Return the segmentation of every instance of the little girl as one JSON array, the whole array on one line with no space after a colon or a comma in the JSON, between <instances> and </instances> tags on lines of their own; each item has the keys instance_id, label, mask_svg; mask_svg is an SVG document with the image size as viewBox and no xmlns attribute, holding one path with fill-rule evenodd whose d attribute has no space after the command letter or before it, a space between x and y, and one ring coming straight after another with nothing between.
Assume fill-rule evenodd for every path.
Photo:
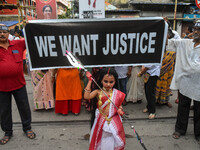
<instances>
[{"instance_id":1,"label":"little girl","mask_svg":"<svg viewBox=\"0 0 200 150\"><path fill-rule=\"evenodd\" d=\"M112 68L103 68L100 72L99 83L98 83L101 88L102 86L103 92L99 89L97 89L91 92L92 77L90 72L85 73L89 80L87 85L85 89L84 96L85 99L92 99L95 97L98 99L96 112L95 113L95 118L94 123L92 127L90 138L90 145L89 150L123 150L125 146L125 134L120 115L122 115L125 113L122 111L122 107L121 105L125 97L125 94L115 88L117 88L118 77L116 71ZM111 103L114 103L119 109L117 110L113 104ZM107 96L103 93L106 92Z\"/></svg>"}]
</instances>

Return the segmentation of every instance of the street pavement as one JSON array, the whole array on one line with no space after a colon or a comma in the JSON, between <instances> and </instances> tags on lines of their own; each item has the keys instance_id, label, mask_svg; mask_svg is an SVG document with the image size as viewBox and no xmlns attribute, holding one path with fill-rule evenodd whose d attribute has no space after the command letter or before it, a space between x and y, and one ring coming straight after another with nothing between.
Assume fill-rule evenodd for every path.
<instances>
[{"instance_id":1,"label":"street pavement","mask_svg":"<svg viewBox=\"0 0 200 150\"><path fill-rule=\"evenodd\" d=\"M13 124L14 135L10 141L5 145L0 145L0 150L87 150L89 147L89 141L85 137L90 131L90 114L82 105L81 112L77 117L70 113L66 115L55 114L54 109L50 110L45 110L33 111L33 102L32 87L30 79L28 76L26 76L27 88L29 100L32 112L32 127L38 136L32 140L28 139L22 131L21 122L17 108L15 103L13 99L12 111L13 109L13 118L14 126ZM146 105L146 100L143 100L141 104L127 103L129 104L123 107L125 111L128 121L124 119L123 124L125 129L126 137L126 145L125 150L144 150L137 139L136 135L131 127L133 125L135 129L140 136L147 149L148 150L199 150L200 146L194 138L193 129L193 111L191 111L190 116L187 134L179 139L177 140L172 138L172 134L174 131L175 121L176 123L177 106L174 102L177 96L177 91L173 91L173 95L170 97L170 101L173 105L172 109L166 106L156 106L156 119L152 120L148 120L148 114L142 112ZM0 137L3 137L4 133L0 130Z\"/></svg>"}]
</instances>

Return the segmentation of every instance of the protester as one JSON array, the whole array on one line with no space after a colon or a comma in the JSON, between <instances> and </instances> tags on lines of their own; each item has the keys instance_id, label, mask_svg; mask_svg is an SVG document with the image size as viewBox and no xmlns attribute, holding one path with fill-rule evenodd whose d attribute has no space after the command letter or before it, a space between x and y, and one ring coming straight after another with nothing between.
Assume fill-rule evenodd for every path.
<instances>
[{"instance_id":1,"label":"protester","mask_svg":"<svg viewBox=\"0 0 200 150\"><path fill-rule=\"evenodd\" d=\"M171 84L170 88L174 90L179 90L179 99L178 108L177 119L175 127L175 131L173 134L173 138L178 139L181 137L179 136L185 135L187 130L188 121L190 109L191 100L194 100L194 134L197 141L200 142L200 91L199 93L200 85L200 77L199 79L200 71L200 21L198 21L195 25L193 33L193 38L195 39L183 39L179 40L169 39L167 43L168 43L168 47L166 48L169 50L176 51L176 66L173 78Z\"/></svg>"},{"instance_id":2,"label":"protester","mask_svg":"<svg viewBox=\"0 0 200 150\"><path fill-rule=\"evenodd\" d=\"M85 97L83 95L82 98L82 105L86 107L85 108L89 113L91 111L90 107L91 109L91 105L89 104L91 104L90 101L91 100L87 100L83 98ZM86 87L88 80L86 76L84 70L82 74L83 75L81 79L83 82L82 90L82 94L84 95L84 89ZM92 68L86 68L87 70L91 72L92 70Z\"/></svg>"},{"instance_id":3,"label":"protester","mask_svg":"<svg viewBox=\"0 0 200 150\"><path fill-rule=\"evenodd\" d=\"M193 28L194 28L192 24L191 24L187 26L186 30L185 34L186 33L185 37L184 38L192 39L190 38L192 38L191 33L193 32Z\"/></svg>"},{"instance_id":4,"label":"protester","mask_svg":"<svg viewBox=\"0 0 200 150\"><path fill-rule=\"evenodd\" d=\"M87 110L92 112L90 113L93 114L94 114L96 109L96 103L97 99L95 98L91 100L87 100L86 102L86 106L85 104ZM98 81L99 79L99 73L103 67L93 67L92 70L92 75L95 81ZM99 88L95 85L97 84L92 83L91 87L92 89L93 90ZM86 84L87 86L87 83ZM93 123L93 120L92 121Z\"/></svg>"},{"instance_id":5,"label":"protester","mask_svg":"<svg viewBox=\"0 0 200 150\"><path fill-rule=\"evenodd\" d=\"M31 75L33 90L33 96L34 106L34 110L49 109L51 109L55 107L55 94L54 90L55 76L57 70L53 69L50 69L46 70L37 70L31 71ZM49 5L45 5L42 10L43 11L44 19L51 19L52 7Z\"/></svg>"},{"instance_id":6,"label":"protester","mask_svg":"<svg viewBox=\"0 0 200 150\"><path fill-rule=\"evenodd\" d=\"M168 24L168 29L171 29L173 33L174 34L173 39L181 39L181 38L177 31L173 30L172 29L171 24L168 19L168 17L163 17L163 18ZM177 95L177 100L176 98L175 103L178 103L179 99ZM175 68L178 68L176 66L176 62L175 64Z\"/></svg>"},{"instance_id":7,"label":"protester","mask_svg":"<svg viewBox=\"0 0 200 150\"><path fill-rule=\"evenodd\" d=\"M78 115L80 113L81 107L82 94L82 90L79 73L78 69L73 68L69 68L67 69L58 69L57 73L56 82L56 98L55 109L55 113L58 113L66 115L70 110L74 115Z\"/></svg>"},{"instance_id":8,"label":"protester","mask_svg":"<svg viewBox=\"0 0 200 150\"><path fill-rule=\"evenodd\" d=\"M191 25L187 26L186 32L186 36L183 38L193 39L193 31L194 25L193 24L189 24ZM190 110L193 110L193 106L194 108L193 103L192 101L190 108ZM177 98L176 103L178 103L178 99Z\"/></svg>"},{"instance_id":9,"label":"protester","mask_svg":"<svg viewBox=\"0 0 200 150\"><path fill-rule=\"evenodd\" d=\"M160 75L160 71L161 65L146 65L142 67L142 69L138 74L139 77L143 75L145 72L145 76L147 76L144 82L145 82L145 94L147 101L147 105L145 109L143 111L144 113L149 112L149 117L147 118L151 119L154 119L156 115L155 113L156 111L156 103L155 90L158 77Z\"/></svg>"},{"instance_id":10,"label":"protester","mask_svg":"<svg viewBox=\"0 0 200 150\"><path fill-rule=\"evenodd\" d=\"M14 40L18 40L23 38L22 35L22 31L18 29L16 31L15 29L14 35L14 37L15 35Z\"/></svg>"},{"instance_id":11,"label":"protester","mask_svg":"<svg viewBox=\"0 0 200 150\"><path fill-rule=\"evenodd\" d=\"M100 76L98 82L99 86L104 89L103 90L97 89L91 92L92 77L90 73L88 72L87 71L87 76L89 80L87 85L85 89L84 98L87 99L93 99L95 96L98 100L97 107L95 116L95 120L91 131L90 140L90 145L89 150L95 150L99 149L106 150L111 150L124 149L125 145L125 135L123 126L121 120L120 115L123 115L124 113L122 109L121 105L125 97L125 94L114 88L118 87L117 83L118 79L116 71L112 68L103 68L100 72ZM117 110L111 102L110 100L120 109ZM107 96L105 94L106 92ZM108 99L109 96L110 99Z\"/></svg>"},{"instance_id":12,"label":"protester","mask_svg":"<svg viewBox=\"0 0 200 150\"><path fill-rule=\"evenodd\" d=\"M172 38L177 39L181 39L181 38L177 31L176 31L172 29L170 21L169 21L167 16L163 17L163 19L167 22L169 30L170 29L171 29L174 35L174 37Z\"/></svg>"},{"instance_id":13,"label":"protester","mask_svg":"<svg viewBox=\"0 0 200 150\"><path fill-rule=\"evenodd\" d=\"M13 135L12 122L12 106L11 108L12 100L12 95L14 96L19 112L22 122L22 127L24 132L28 138L33 139L37 136L35 134L31 129L31 114L26 88L26 84L23 72L23 52L25 49L25 41L23 40L14 40L12 41L8 40L9 32L8 33L8 28L9 27L0 25L0 80L0 107L1 127L4 132L5 132L5 136L0 140L0 144L6 144L10 139Z\"/></svg>"},{"instance_id":14,"label":"protester","mask_svg":"<svg viewBox=\"0 0 200 150\"><path fill-rule=\"evenodd\" d=\"M141 66L132 66L134 67L129 67L130 77L127 84L127 94L128 92L126 100L128 102L138 103L140 104L145 98L144 84L144 80L140 77L137 76L138 74L141 70Z\"/></svg>"},{"instance_id":15,"label":"protester","mask_svg":"<svg viewBox=\"0 0 200 150\"><path fill-rule=\"evenodd\" d=\"M11 29L9 32L8 40L12 41L13 39L14 41L14 36L10 33ZM6 26L4 24L0 24L0 26Z\"/></svg>"},{"instance_id":16,"label":"protester","mask_svg":"<svg viewBox=\"0 0 200 150\"><path fill-rule=\"evenodd\" d=\"M173 76L175 63L176 53L172 51L167 51L166 49L163 57L162 64L162 65L159 78L158 77L156 88L156 92L155 92L157 103L162 105L166 105L171 108L172 106L173 105L169 102L169 98L171 94L171 90L170 87L171 81ZM171 29L168 29L168 34L170 39L174 37L174 35Z\"/></svg>"},{"instance_id":17,"label":"protester","mask_svg":"<svg viewBox=\"0 0 200 150\"><path fill-rule=\"evenodd\" d=\"M193 39L193 30L194 26L195 25L191 24L187 26L186 30L186 34L184 38ZM193 110L193 106L194 108L193 103L192 101L190 108L190 110ZM177 98L176 103L178 103L178 99Z\"/></svg>"},{"instance_id":18,"label":"protester","mask_svg":"<svg viewBox=\"0 0 200 150\"><path fill-rule=\"evenodd\" d=\"M33 96L34 106L34 110L47 109L45 110L50 109L55 107L54 95L53 88L53 87L55 79L55 74L54 70L50 69L48 70L36 70L31 72L31 76L33 89Z\"/></svg>"},{"instance_id":19,"label":"protester","mask_svg":"<svg viewBox=\"0 0 200 150\"><path fill-rule=\"evenodd\" d=\"M18 40L23 39L22 33L21 29L20 31L18 26L15 26L14 36L14 40ZM23 70L24 74L28 75L26 74L28 74L28 67L26 61L26 56L27 50L25 49L23 53Z\"/></svg>"},{"instance_id":20,"label":"protester","mask_svg":"<svg viewBox=\"0 0 200 150\"><path fill-rule=\"evenodd\" d=\"M128 80L127 74L128 72L128 66L116 66L115 69L118 75L119 86L119 90L126 94L127 94L127 88L126 88ZM126 98L125 98L122 104L124 105L128 104L126 102Z\"/></svg>"}]
</instances>

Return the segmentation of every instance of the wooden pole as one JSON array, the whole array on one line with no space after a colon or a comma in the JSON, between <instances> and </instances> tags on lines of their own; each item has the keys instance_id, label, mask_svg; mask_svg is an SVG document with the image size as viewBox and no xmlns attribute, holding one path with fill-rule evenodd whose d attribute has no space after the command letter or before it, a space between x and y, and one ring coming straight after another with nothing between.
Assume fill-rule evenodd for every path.
<instances>
[{"instance_id":1,"label":"wooden pole","mask_svg":"<svg viewBox=\"0 0 200 150\"><path fill-rule=\"evenodd\" d=\"M19 28L21 31L20 20L20 5L19 0L17 0L17 4L18 14L18 20Z\"/></svg>"},{"instance_id":2,"label":"wooden pole","mask_svg":"<svg viewBox=\"0 0 200 150\"><path fill-rule=\"evenodd\" d=\"M200 18L176 18L176 20L200 20ZM174 20L174 18L168 18L168 20Z\"/></svg>"},{"instance_id":3,"label":"wooden pole","mask_svg":"<svg viewBox=\"0 0 200 150\"><path fill-rule=\"evenodd\" d=\"M24 17L22 12L22 8L20 4L19 6L19 10L22 21L23 27L25 24Z\"/></svg>"},{"instance_id":4,"label":"wooden pole","mask_svg":"<svg viewBox=\"0 0 200 150\"><path fill-rule=\"evenodd\" d=\"M176 26L176 18L177 6L177 0L175 0L175 4L174 13L174 17L173 30L175 30Z\"/></svg>"}]
</instances>

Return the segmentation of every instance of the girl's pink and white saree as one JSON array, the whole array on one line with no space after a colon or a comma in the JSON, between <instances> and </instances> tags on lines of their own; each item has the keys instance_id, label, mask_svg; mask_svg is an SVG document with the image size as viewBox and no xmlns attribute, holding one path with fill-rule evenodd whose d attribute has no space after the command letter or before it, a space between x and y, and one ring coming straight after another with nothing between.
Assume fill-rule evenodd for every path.
<instances>
[{"instance_id":1,"label":"girl's pink and white saree","mask_svg":"<svg viewBox=\"0 0 200 150\"><path fill-rule=\"evenodd\" d=\"M90 145L89 150L123 150L125 146L125 134L124 129L122 124L122 120L120 116L117 112L117 110L107 97L106 96L100 97L98 103L98 109L96 109L95 120L91 131L90 140ZM125 97L125 94L119 90L113 89L113 91L110 96L112 101L117 107L121 106L122 103Z\"/></svg>"}]
</instances>

